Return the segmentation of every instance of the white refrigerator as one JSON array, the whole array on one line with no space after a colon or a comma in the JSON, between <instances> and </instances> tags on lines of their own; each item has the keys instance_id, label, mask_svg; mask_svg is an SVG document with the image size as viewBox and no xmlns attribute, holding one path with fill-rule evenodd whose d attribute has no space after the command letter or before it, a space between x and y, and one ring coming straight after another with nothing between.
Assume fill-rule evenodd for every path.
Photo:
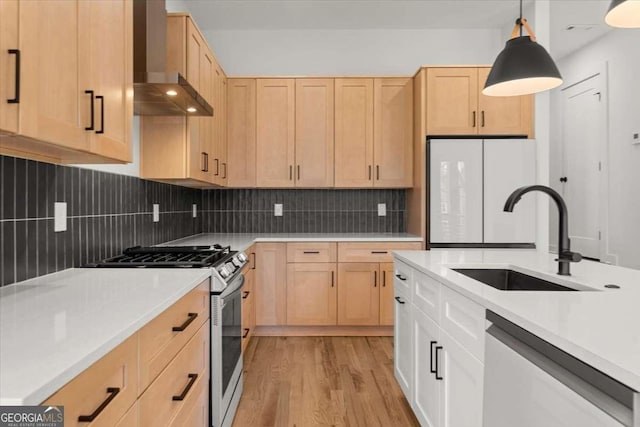
<instances>
[{"instance_id":1,"label":"white refrigerator","mask_svg":"<svg viewBox=\"0 0 640 427\"><path fill-rule=\"evenodd\" d=\"M511 213L503 212L504 203L514 189L536 183L536 156L535 141L528 139L476 139L429 139L428 144L429 168L428 172L429 188L429 239L431 247L495 247L532 246L535 241L536 219L535 195L524 196Z\"/></svg>"}]
</instances>

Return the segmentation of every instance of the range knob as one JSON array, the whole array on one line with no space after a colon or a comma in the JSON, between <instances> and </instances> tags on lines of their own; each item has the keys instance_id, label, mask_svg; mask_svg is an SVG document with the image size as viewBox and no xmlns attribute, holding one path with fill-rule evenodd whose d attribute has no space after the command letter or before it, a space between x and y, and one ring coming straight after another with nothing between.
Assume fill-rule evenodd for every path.
<instances>
[{"instance_id":1,"label":"range knob","mask_svg":"<svg viewBox=\"0 0 640 427\"><path fill-rule=\"evenodd\" d=\"M226 265L219 268L218 267L218 272L222 278L227 278L230 274L230 273L226 267Z\"/></svg>"},{"instance_id":2,"label":"range knob","mask_svg":"<svg viewBox=\"0 0 640 427\"><path fill-rule=\"evenodd\" d=\"M229 274L231 274L237 270L237 267L232 262L228 262L225 264L225 268L229 271Z\"/></svg>"},{"instance_id":3,"label":"range knob","mask_svg":"<svg viewBox=\"0 0 640 427\"><path fill-rule=\"evenodd\" d=\"M239 256L234 256L232 259L232 263L239 268L243 266L245 262L241 260Z\"/></svg>"},{"instance_id":4,"label":"range knob","mask_svg":"<svg viewBox=\"0 0 640 427\"><path fill-rule=\"evenodd\" d=\"M247 262L248 260L248 259L247 255L243 252L239 252L236 256L243 264Z\"/></svg>"}]
</instances>

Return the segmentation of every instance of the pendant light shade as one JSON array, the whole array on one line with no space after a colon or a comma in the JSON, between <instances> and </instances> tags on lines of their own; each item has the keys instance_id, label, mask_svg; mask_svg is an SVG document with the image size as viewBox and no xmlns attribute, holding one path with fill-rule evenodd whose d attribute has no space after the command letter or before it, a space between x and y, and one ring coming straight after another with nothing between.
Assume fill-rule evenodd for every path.
<instances>
[{"instance_id":1,"label":"pendant light shade","mask_svg":"<svg viewBox=\"0 0 640 427\"><path fill-rule=\"evenodd\" d=\"M608 12L605 18L605 22L612 27L623 28L640 28L640 0L612 0L610 4Z\"/></svg>"},{"instance_id":2,"label":"pendant light shade","mask_svg":"<svg viewBox=\"0 0 640 427\"><path fill-rule=\"evenodd\" d=\"M507 41L505 48L498 56L491 70L482 93L489 96L516 96L530 94L552 89L562 84L562 78L558 69L553 60L545 48L534 41L528 36L520 36Z\"/></svg>"}]
</instances>

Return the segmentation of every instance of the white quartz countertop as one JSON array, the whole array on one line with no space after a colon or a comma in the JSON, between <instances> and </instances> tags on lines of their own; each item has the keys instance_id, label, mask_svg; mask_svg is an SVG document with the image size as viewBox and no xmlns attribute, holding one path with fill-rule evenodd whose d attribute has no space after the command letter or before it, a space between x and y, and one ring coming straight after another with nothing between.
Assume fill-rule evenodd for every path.
<instances>
[{"instance_id":1,"label":"white quartz countertop","mask_svg":"<svg viewBox=\"0 0 640 427\"><path fill-rule=\"evenodd\" d=\"M571 277L558 276L555 255L534 250L434 250L430 251L395 251L396 258L412 266L561 349L635 390L640 392L640 271L589 261L571 264ZM452 270L460 267L475 268L491 268L514 267L516 270L571 287L593 288L593 291L567 292L541 291L501 291L481 283ZM605 284L617 284L621 289L604 289Z\"/></svg>"},{"instance_id":2,"label":"white quartz countertop","mask_svg":"<svg viewBox=\"0 0 640 427\"><path fill-rule=\"evenodd\" d=\"M243 251L247 249L253 244L259 242L306 242L310 241L325 242L383 242L387 241L400 242L422 242L422 237L406 233L368 233L364 234L352 233L302 233L284 234L280 233L262 234L232 234L204 233L184 238L163 244L164 245L183 245L187 246L196 245L211 245L216 243L226 246L231 246L232 250Z\"/></svg>"},{"instance_id":3,"label":"white quartz countertop","mask_svg":"<svg viewBox=\"0 0 640 427\"><path fill-rule=\"evenodd\" d=\"M0 288L0 405L37 405L122 342L210 276L210 269L72 269Z\"/></svg>"}]
</instances>

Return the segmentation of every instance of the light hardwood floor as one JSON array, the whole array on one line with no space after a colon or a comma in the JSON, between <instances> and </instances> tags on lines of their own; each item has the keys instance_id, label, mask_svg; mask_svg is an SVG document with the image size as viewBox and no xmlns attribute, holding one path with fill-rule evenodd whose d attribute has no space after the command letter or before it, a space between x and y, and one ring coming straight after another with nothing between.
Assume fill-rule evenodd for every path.
<instances>
[{"instance_id":1,"label":"light hardwood floor","mask_svg":"<svg viewBox=\"0 0 640 427\"><path fill-rule=\"evenodd\" d=\"M419 426L394 377L393 368L393 337L254 337L249 345L245 354L244 392L234 422L233 427L276 426L361 426L365 427L380 426Z\"/></svg>"}]
</instances>

